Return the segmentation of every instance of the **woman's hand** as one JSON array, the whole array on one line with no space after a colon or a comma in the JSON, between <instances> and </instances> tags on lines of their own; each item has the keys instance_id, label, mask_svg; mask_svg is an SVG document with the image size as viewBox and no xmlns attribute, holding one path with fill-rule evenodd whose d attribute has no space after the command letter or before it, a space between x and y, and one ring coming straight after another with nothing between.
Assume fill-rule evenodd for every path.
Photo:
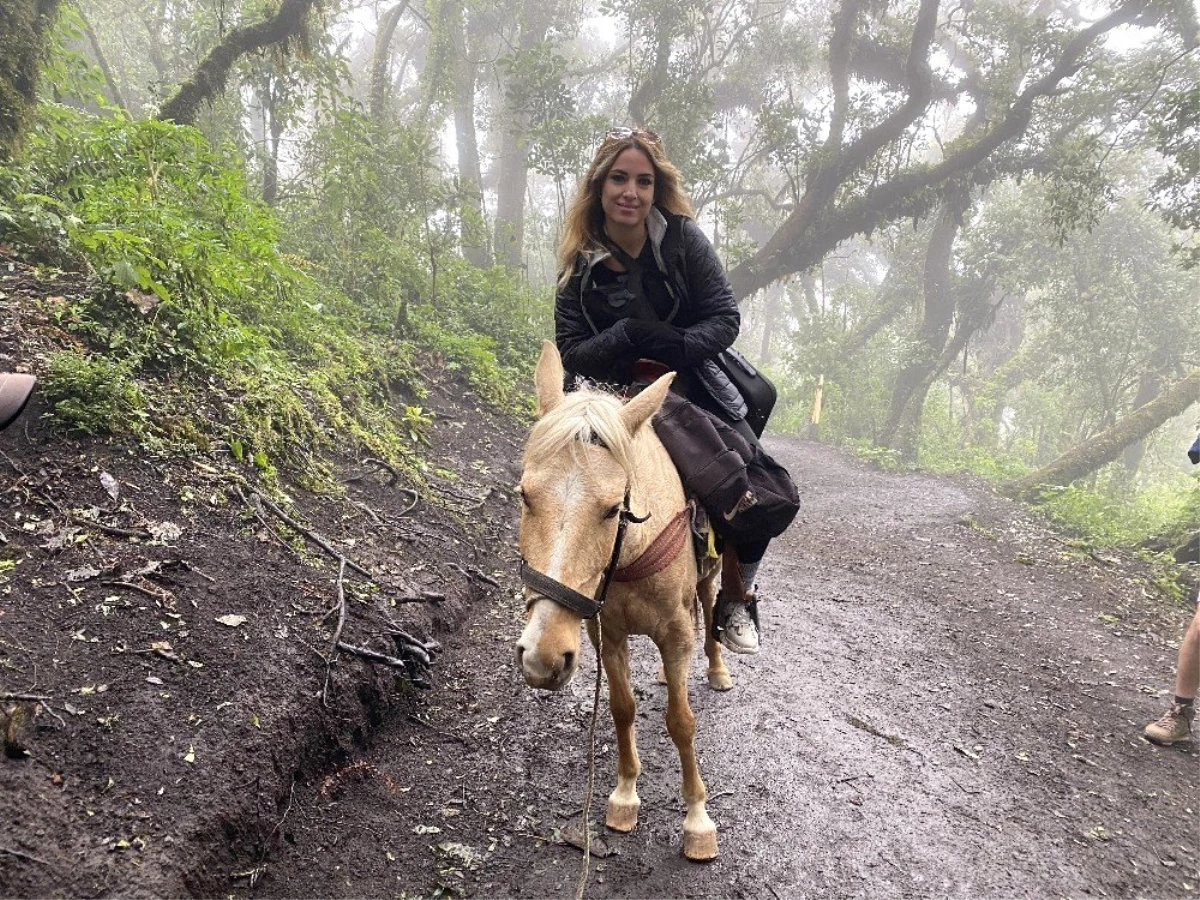
<instances>
[{"instance_id":1,"label":"woman's hand","mask_svg":"<svg viewBox=\"0 0 1200 900\"><path fill-rule=\"evenodd\" d=\"M624 319L625 331L635 349L648 358L657 360L676 370L685 367L685 344L682 331L671 325L662 322L632 319Z\"/></svg>"}]
</instances>

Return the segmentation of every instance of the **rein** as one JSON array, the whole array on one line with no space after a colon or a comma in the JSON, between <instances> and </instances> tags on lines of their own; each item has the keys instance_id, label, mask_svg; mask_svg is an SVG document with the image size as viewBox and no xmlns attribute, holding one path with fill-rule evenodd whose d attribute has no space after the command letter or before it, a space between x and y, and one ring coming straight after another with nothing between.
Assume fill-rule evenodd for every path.
<instances>
[{"instance_id":1,"label":"rein","mask_svg":"<svg viewBox=\"0 0 1200 900\"><path fill-rule=\"evenodd\" d=\"M616 569L627 528L630 523L641 524L650 518L649 514L639 517L630 510L630 488L628 483L620 509L616 536L610 558L605 568L603 578L596 596L591 598L532 568L522 558L519 573L524 584L539 594L587 619L594 618L602 608Z\"/></svg>"}]
</instances>

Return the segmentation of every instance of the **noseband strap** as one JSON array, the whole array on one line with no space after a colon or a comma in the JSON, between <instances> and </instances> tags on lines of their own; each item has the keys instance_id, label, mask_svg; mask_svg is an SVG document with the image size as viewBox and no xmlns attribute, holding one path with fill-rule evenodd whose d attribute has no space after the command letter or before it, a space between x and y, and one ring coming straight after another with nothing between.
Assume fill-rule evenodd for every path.
<instances>
[{"instance_id":1,"label":"noseband strap","mask_svg":"<svg viewBox=\"0 0 1200 900\"><path fill-rule=\"evenodd\" d=\"M601 584L595 598L591 598L532 568L522 558L519 571L522 582L537 593L586 619L594 618L600 611L606 599L609 587L618 562L626 530L629 523L639 524L649 520L649 514L640 517L632 513L630 506L630 489L627 485L620 510L616 536L610 558L605 568Z\"/></svg>"}]
</instances>

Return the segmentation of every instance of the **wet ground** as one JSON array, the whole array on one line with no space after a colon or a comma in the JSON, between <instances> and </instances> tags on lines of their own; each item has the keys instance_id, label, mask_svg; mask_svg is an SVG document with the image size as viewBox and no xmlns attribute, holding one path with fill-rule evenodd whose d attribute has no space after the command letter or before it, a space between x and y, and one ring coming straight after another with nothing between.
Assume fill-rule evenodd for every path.
<instances>
[{"instance_id":1,"label":"wet ground","mask_svg":"<svg viewBox=\"0 0 1200 900\"><path fill-rule=\"evenodd\" d=\"M1134 561L1082 550L973 481L884 473L820 444L775 438L767 447L799 477L804 505L796 525L773 545L759 577L765 647L761 657L731 659L736 688L725 695L707 690L698 654L691 685L702 767L719 833L721 857L707 865L682 859L678 760L664 729L665 693L655 682L656 658L649 643L635 644L643 803L639 828L629 836L603 832L603 802L615 779L611 721L603 708L596 754L595 847L586 890L589 897L1192 897L1198 893L1200 771L1194 751L1150 746L1139 733L1168 704L1177 645L1190 610L1163 606L1145 586L1145 571ZM440 667L441 685L383 728L369 752L318 782L296 786L265 872L254 888L234 884L236 896L390 896L574 897L583 854L567 841L585 804L594 661L586 660L570 689L550 695L526 687L511 659L522 616L512 580L483 603Z\"/></svg>"}]
</instances>

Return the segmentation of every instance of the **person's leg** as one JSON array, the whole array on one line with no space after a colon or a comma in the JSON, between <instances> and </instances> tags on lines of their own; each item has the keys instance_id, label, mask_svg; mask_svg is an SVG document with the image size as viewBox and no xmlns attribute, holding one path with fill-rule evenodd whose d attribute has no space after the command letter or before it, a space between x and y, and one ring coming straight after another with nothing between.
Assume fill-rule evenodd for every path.
<instances>
[{"instance_id":1,"label":"person's leg","mask_svg":"<svg viewBox=\"0 0 1200 900\"><path fill-rule=\"evenodd\" d=\"M1191 741L1191 728L1195 715L1195 701L1200 684L1200 602L1197 607L1178 652L1174 700L1169 710L1157 721L1146 726L1143 733L1147 739L1157 744L1168 745Z\"/></svg>"},{"instance_id":2,"label":"person's leg","mask_svg":"<svg viewBox=\"0 0 1200 900\"><path fill-rule=\"evenodd\" d=\"M1189 700L1194 701L1200 688L1200 603L1198 603L1196 612L1191 621L1179 651L1177 666L1175 694L1177 702Z\"/></svg>"},{"instance_id":3,"label":"person's leg","mask_svg":"<svg viewBox=\"0 0 1200 900\"><path fill-rule=\"evenodd\" d=\"M748 655L758 654L760 643L755 578L761 561L769 544L769 540L727 546L723 558L722 586L714 613L714 637L732 652Z\"/></svg>"}]
</instances>

